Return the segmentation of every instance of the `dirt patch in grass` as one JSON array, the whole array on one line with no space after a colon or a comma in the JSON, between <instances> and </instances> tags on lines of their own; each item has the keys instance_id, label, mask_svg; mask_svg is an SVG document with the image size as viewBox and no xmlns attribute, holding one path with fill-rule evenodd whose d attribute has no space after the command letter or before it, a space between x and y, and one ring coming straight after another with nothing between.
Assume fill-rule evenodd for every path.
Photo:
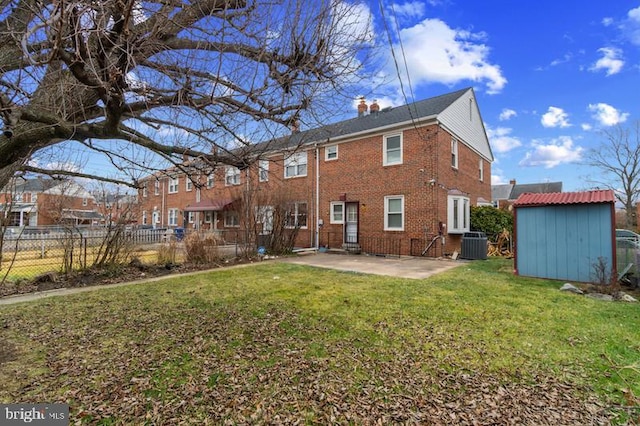
<instances>
[{"instance_id":1,"label":"dirt patch in grass","mask_svg":"<svg viewBox=\"0 0 640 426\"><path fill-rule=\"evenodd\" d=\"M244 258L235 258L212 264L194 264L190 263L180 264L152 265L135 262L125 265L119 265L106 268L92 268L68 275L51 272L47 272L40 275L31 280L23 280L16 282L7 282L0 284L0 298L8 296L38 292L63 288L74 288L96 286L141 280L155 277L213 269L251 262L254 260Z\"/></svg>"}]
</instances>

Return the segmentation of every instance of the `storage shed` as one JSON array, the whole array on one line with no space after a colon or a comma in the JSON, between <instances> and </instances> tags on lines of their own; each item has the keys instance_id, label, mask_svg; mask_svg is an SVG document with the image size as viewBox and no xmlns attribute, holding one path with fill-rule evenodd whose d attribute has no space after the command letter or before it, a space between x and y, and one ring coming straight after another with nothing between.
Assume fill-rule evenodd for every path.
<instances>
[{"instance_id":1,"label":"storage shed","mask_svg":"<svg viewBox=\"0 0 640 426\"><path fill-rule=\"evenodd\" d=\"M602 260L607 266L607 272L615 276L616 272L615 213L615 202L613 190L596 190L582 192L544 193L540 194L524 193L513 204L515 210L514 225L515 255L515 273L519 275L579 282L594 282L594 267Z\"/></svg>"}]
</instances>

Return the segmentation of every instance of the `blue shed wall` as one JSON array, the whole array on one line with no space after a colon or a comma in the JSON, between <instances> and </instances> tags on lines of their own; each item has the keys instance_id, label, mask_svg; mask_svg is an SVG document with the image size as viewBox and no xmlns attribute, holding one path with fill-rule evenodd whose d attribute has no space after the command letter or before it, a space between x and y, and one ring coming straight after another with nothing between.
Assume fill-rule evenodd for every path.
<instances>
[{"instance_id":1,"label":"blue shed wall","mask_svg":"<svg viewBox=\"0 0 640 426\"><path fill-rule=\"evenodd\" d=\"M517 209L516 236L516 269L519 275L582 282L593 282L593 265L597 263L599 257L605 258L610 273L613 257L613 220L611 204L579 204L575 205L559 205L535 207L523 207Z\"/></svg>"}]
</instances>

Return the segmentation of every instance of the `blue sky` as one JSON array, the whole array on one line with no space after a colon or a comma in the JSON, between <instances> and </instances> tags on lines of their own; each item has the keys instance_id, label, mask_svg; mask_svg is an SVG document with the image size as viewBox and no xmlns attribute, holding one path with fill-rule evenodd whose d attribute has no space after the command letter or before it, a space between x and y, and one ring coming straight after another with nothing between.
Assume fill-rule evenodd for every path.
<instances>
[{"instance_id":1,"label":"blue sky","mask_svg":"<svg viewBox=\"0 0 640 426\"><path fill-rule=\"evenodd\" d=\"M534 2L429 0L395 3L368 1L369 12L373 17L372 28L382 49L389 45L384 20L389 23L400 69L408 69L411 85L404 74L404 91L409 99L419 100L469 86L474 88L495 158L492 168L492 183L500 184L516 178L519 183L562 181L564 191L591 189L599 172L584 165L586 154L604 141L601 132L615 125L632 126L640 116L640 1L611 1L539 0ZM377 98L382 106L404 104L395 67L387 47L387 61L383 73L384 85L373 87L367 97Z\"/></svg>"}]
</instances>

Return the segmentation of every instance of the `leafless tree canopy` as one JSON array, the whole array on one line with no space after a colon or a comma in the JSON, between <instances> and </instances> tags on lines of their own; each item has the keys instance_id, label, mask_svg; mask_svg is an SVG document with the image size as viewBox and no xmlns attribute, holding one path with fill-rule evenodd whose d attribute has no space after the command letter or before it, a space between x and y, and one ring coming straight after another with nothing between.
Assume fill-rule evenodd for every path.
<instances>
[{"instance_id":1,"label":"leafless tree canopy","mask_svg":"<svg viewBox=\"0 0 640 426\"><path fill-rule=\"evenodd\" d=\"M600 147L589 152L588 163L599 170L602 174L597 178L592 180L596 185L613 190L617 199L626 209L627 226L635 225L634 217L635 211L635 206L640 194L640 121L636 121L633 125L626 127L622 125L615 126L603 132L604 141Z\"/></svg>"},{"instance_id":2,"label":"leafless tree canopy","mask_svg":"<svg viewBox=\"0 0 640 426\"><path fill-rule=\"evenodd\" d=\"M82 147L104 156L123 171L152 167L148 157L137 156L142 151L177 161L185 154L213 164L223 163L244 167L253 156L252 145L258 137L282 129L301 118L328 89L337 94L358 75L363 49L368 47L368 23L359 21L353 4L337 0L200 0L196 1L160 0L0 0L0 115L2 131L0 138L0 188L18 170L38 171L46 166L32 161L37 155Z\"/></svg>"}]
</instances>

